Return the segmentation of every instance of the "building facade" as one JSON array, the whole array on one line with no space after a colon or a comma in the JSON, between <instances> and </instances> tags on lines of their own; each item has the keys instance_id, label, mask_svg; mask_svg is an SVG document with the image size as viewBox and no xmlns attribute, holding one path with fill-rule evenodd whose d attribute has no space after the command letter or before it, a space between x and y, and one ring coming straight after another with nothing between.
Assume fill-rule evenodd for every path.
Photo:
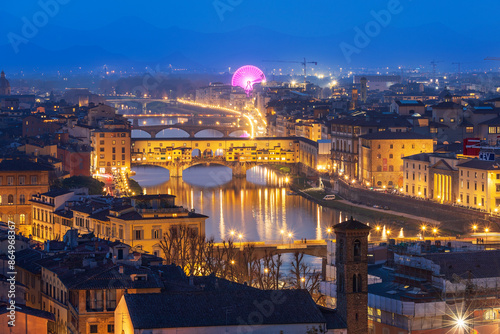
<instances>
[{"instance_id":1,"label":"building facade","mask_svg":"<svg viewBox=\"0 0 500 334\"><path fill-rule=\"evenodd\" d=\"M406 132L390 132L386 131L363 135L359 137L359 176L362 183L368 186L400 189L404 184L403 174L404 170L403 159L406 156L422 153L433 152L433 139L416 133Z\"/></svg>"}]
</instances>

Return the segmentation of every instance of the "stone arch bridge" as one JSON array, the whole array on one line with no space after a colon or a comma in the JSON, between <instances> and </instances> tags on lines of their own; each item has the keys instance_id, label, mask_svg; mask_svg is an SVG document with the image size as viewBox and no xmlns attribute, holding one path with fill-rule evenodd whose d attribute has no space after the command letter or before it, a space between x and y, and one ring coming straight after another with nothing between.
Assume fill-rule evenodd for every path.
<instances>
[{"instance_id":1,"label":"stone arch bridge","mask_svg":"<svg viewBox=\"0 0 500 334\"><path fill-rule=\"evenodd\" d=\"M188 123L164 124L158 125L145 125L141 126L138 121L138 119L134 119L132 129L135 130L141 130L151 135L151 138L156 138L156 135L160 132L167 129L179 129L184 131L188 133L190 138L194 138L196 134L204 130L215 130L222 133L223 137L229 137L230 135L239 131L246 131L247 134L251 134L252 130L251 126L247 125L235 126L211 124L195 124L190 122Z\"/></svg>"}]
</instances>

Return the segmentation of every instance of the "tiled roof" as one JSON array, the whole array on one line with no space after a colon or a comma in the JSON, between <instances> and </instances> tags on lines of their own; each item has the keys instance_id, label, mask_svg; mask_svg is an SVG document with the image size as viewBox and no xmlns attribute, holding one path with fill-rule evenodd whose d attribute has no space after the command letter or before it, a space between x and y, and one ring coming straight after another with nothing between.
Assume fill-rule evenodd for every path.
<instances>
[{"instance_id":1,"label":"tiled roof","mask_svg":"<svg viewBox=\"0 0 500 334\"><path fill-rule=\"evenodd\" d=\"M433 138L418 133L412 132L399 132L383 131L381 132L377 132L360 136L360 138L367 139L390 140L402 139L406 139L411 140L411 139L422 140L428 139L430 140Z\"/></svg>"},{"instance_id":2,"label":"tiled roof","mask_svg":"<svg viewBox=\"0 0 500 334\"><path fill-rule=\"evenodd\" d=\"M0 171L52 171L53 169L44 164L35 163L25 159L5 159L0 162Z\"/></svg>"},{"instance_id":3,"label":"tiled roof","mask_svg":"<svg viewBox=\"0 0 500 334\"><path fill-rule=\"evenodd\" d=\"M29 307L25 305L20 305L16 304L16 312L17 312L29 315L40 318L44 318L51 321L55 321L55 315L49 312L36 309ZM0 306L0 315L2 315L8 312L7 307L6 309L7 304L1 301Z\"/></svg>"},{"instance_id":4,"label":"tiled roof","mask_svg":"<svg viewBox=\"0 0 500 334\"><path fill-rule=\"evenodd\" d=\"M368 230L372 229L369 226L362 223L358 221L353 219L353 217L351 217L351 219L335 225L332 227L336 230Z\"/></svg>"},{"instance_id":5,"label":"tiled roof","mask_svg":"<svg viewBox=\"0 0 500 334\"><path fill-rule=\"evenodd\" d=\"M274 310L267 316L262 318L261 325L303 324L326 323L325 319L306 290L261 290L249 288L240 290L226 291L212 291L186 292L175 294L158 293L154 294L128 294L124 295L134 329L151 329L189 327L230 326L242 326L242 321L246 321L252 312L260 312L255 303L263 303L267 306L272 303Z\"/></svg>"},{"instance_id":6,"label":"tiled roof","mask_svg":"<svg viewBox=\"0 0 500 334\"><path fill-rule=\"evenodd\" d=\"M64 189L53 189L55 190L51 190L42 194L41 195L49 197L56 197L71 193L72 191Z\"/></svg>"},{"instance_id":7,"label":"tiled roof","mask_svg":"<svg viewBox=\"0 0 500 334\"><path fill-rule=\"evenodd\" d=\"M440 265L440 274L445 276L446 279L451 280L455 274L467 279L470 271L472 278L495 278L500 277L500 250L495 250L493 251L463 252L440 253L424 255L423 257L430 260L436 264Z\"/></svg>"},{"instance_id":8,"label":"tiled roof","mask_svg":"<svg viewBox=\"0 0 500 334\"><path fill-rule=\"evenodd\" d=\"M459 167L469 168L473 169L490 170L496 170L500 171L500 162L496 161L485 161L477 159L473 159L457 165Z\"/></svg>"},{"instance_id":9,"label":"tiled roof","mask_svg":"<svg viewBox=\"0 0 500 334\"><path fill-rule=\"evenodd\" d=\"M67 288L78 290L101 289L137 289L162 288L163 284L160 279L158 274L148 269L142 268L138 268L128 265L123 265L124 274L119 273L119 265L110 265L104 266L100 265L91 269L87 268L83 271L67 270L59 274L60 280L64 283ZM131 274L143 274L147 275L147 279L143 280L132 280Z\"/></svg>"}]
</instances>

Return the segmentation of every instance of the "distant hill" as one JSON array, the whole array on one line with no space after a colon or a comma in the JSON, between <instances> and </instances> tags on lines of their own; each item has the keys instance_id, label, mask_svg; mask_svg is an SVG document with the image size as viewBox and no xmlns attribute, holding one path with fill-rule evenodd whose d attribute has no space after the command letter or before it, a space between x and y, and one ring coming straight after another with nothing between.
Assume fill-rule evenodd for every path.
<instances>
[{"instance_id":1,"label":"distant hill","mask_svg":"<svg viewBox=\"0 0 500 334\"><path fill-rule=\"evenodd\" d=\"M339 67L351 67L399 65L428 66L432 59L443 61L442 67L451 67L451 61L476 62L478 66L482 64L483 58L487 56L500 56L500 36L496 34L495 40L488 41L485 36L464 36L440 24L424 25L418 27L399 29L390 25L382 29L379 35L373 38L367 46L352 55L352 63L347 62L339 46L342 42L354 45L355 30L349 29L342 33L323 37L297 37L254 26L225 33L203 33L172 27L165 29L159 28L139 19L130 17L97 29L81 31L59 27L50 23L44 27L26 44L20 44L20 53L15 53L7 39L7 34L0 35L0 67L30 70L34 68L45 69L57 67L62 69L79 66L101 66L105 64L137 66L164 67L170 64L175 68L210 69L221 70L249 63L259 65L266 69L279 68L279 64L261 62L266 59L300 60L304 56L317 61L324 66ZM22 25L21 21L0 11L0 17L3 26L8 26L12 32L20 34Z\"/></svg>"}]
</instances>

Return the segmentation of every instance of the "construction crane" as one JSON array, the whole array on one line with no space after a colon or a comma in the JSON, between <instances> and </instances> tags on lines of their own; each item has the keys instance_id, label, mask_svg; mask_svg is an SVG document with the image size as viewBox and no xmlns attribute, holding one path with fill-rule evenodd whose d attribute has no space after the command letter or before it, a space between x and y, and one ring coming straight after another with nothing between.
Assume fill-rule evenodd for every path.
<instances>
[{"instance_id":1,"label":"construction crane","mask_svg":"<svg viewBox=\"0 0 500 334\"><path fill-rule=\"evenodd\" d=\"M272 62L289 63L293 63L302 64L303 68L304 78L304 83L306 82L307 72L307 64L312 64L316 65L319 64L315 61L307 61L305 57L304 60L305 61L293 61L275 60L265 60L262 62Z\"/></svg>"},{"instance_id":2,"label":"construction crane","mask_svg":"<svg viewBox=\"0 0 500 334\"><path fill-rule=\"evenodd\" d=\"M460 84L461 72L461 67L462 63L460 62L452 62L452 65L456 65L458 66L457 79Z\"/></svg>"},{"instance_id":3,"label":"construction crane","mask_svg":"<svg viewBox=\"0 0 500 334\"><path fill-rule=\"evenodd\" d=\"M443 62L441 61L436 61L434 60L429 63L432 65L433 69L433 78L436 79L436 68L437 64Z\"/></svg>"}]
</instances>

